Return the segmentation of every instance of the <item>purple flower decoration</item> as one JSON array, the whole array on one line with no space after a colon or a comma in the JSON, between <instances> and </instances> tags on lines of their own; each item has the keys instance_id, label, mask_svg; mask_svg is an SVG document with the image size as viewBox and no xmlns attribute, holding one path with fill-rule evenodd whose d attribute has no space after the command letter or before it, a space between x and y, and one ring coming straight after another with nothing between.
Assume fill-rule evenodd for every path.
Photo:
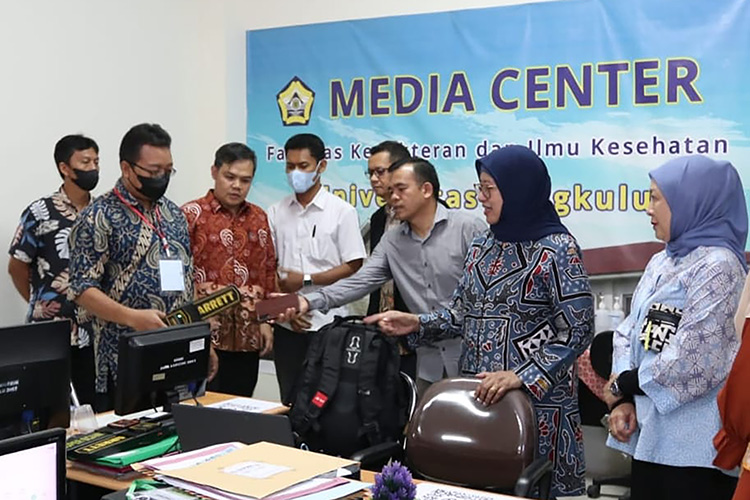
<instances>
[{"instance_id":1,"label":"purple flower decoration","mask_svg":"<svg viewBox=\"0 0 750 500\"><path fill-rule=\"evenodd\" d=\"M375 476L375 485L371 488L373 500L414 500L416 495L416 488L411 473L406 467L397 462L390 462L382 469L381 473Z\"/></svg>"}]
</instances>

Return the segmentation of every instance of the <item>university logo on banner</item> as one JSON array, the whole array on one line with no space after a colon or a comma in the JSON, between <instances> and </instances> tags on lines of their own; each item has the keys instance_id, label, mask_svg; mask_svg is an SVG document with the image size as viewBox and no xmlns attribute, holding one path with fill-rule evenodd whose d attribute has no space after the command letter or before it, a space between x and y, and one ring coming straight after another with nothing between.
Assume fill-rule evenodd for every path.
<instances>
[{"instance_id":1,"label":"university logo on banner","mask_svg":"<svg viewBox=\"0 0 750 500\"><path fill-rule=\"evenodd\" d=\"M315 93L302 80L295 76L276 96L282 123L286 126L305 125L309 124L315 97Z\"/></svg>"}]
</instances>

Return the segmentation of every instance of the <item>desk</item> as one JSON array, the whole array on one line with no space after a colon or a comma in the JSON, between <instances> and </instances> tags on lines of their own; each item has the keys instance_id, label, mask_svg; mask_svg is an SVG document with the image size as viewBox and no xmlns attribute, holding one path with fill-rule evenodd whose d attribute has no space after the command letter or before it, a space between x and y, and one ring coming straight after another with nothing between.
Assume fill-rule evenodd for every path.
<instances>
[{"instance_id":1,"label":"desk","mask_svg":"<svg viewBox=\"0 0 750 500\"><path fill-rule=\"evenodd\" d=\"M106 489L113 490L127 489L133 480L120 480L98 475L91 472L71 467L71 463L67 461L67 479L70 480ZM212 392L208 392L197 400L203 405L208 405L235 398L236 396ZM273 408L264 412L270 414L287 414L288 408L280 405L279 407ZM96 416L106 417L111 416L114 412L108 412ZM181 402L184 404L194 404L193 400L188 400Z\"/></svg>"},{"instance_id":2,"label":"desk","mask_svg":"<svg viewBox=\"0 0 750 500\"><path fill-rule=\"evenodd\" d=\"M521 500L521 497L512 496L478 490L474 490L470 489L447 485L440 485L452 489L458 489L467 493L467 496L472 494L479 495L483 495L498 500ZM364 470L362 470L360 474L360 480L367 483L375 483L375 472ZM423 483L435 485L439 483L416 479L413 481L417 484ZM347 498L360 498L362 494L358 494ZM370 496L366 496L365 498L370 498Z\"/></svg>"},{"instance_id":3,"label":"desk","mask_svg":"<svg viewBox=\"0 0 750 500\"><path fill-rule=\"evenodd\" d=\"M466 491L468 495L475 494L484 495L493 499L494 500L520 500L520 497L488 493L469 489L459 488L463 491ZM370 491L361 491L344 498L343 500L352 500L371 499ZM363 470L361 473L361 481L369 483L374 483L375 472ZM102 500L125 500L125 495L124 491L119 491L105 496ZM428 481L415 480L416 483L425 483L430 484Z\"/></svg>"}]
</instances>

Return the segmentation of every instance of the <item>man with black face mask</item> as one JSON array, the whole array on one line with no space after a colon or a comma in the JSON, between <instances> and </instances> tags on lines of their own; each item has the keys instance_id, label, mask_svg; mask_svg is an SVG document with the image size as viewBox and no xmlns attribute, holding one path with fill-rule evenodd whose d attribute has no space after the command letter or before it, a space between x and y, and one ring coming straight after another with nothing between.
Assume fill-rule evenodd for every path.
<instances>
[{"instance_id":1,"label":"man with black face mask","mask_svg":"<svg viewBox=\"0 0 750 500\"><path fill-rule=\"evenodd\" d=\"M69 250L68 245L68 234L80 211L91 203L90 191L97 185L99 174L99 148L95 141L81 135L68 135L57 141L54 152L54 158L58 172L63 180L62 186L52 195L34 201L24 211L10 248L8 271L18 292L29 304L26 322L67 319L72 321L71 344L72 380L81 403L94 403L94 356L90 335L90 325L77 324L75 320L75 304L67 299Z\"/></svg>"},{"instance_id":2,"label":"man with black face mask","mask_svg":"<svg viewBox=\"0 0 750 500\"><path fill-rule=\"evenodd\" d=\"M164 196L170 179L176 172L172 161L170 135L157 124L140 124L130 129L123 138L120 148L121 176L113 189L100 197L81 213L70 234L70 284L68 296L79 304L79 321L92 320L96 350L96 409L100 411L112 408L117 369L117 349L120 335L126 332L152 330L166 327L164 314L193 300L193 266L187 222L180 208Z\"/></svg>"}]
</instances>

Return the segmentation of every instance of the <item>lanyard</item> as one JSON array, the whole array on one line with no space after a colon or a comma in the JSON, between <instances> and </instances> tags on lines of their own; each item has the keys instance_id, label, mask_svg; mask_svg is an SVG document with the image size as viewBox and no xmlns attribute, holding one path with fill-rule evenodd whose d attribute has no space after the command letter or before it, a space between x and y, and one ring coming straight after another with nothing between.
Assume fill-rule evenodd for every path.
<instances>
[{"instance_id":1,"label":"lanyard","mask_svg":"<svg viewBox=\"0 0 750 500\"><path fill-rule=\"evenodd\" d=\"M126 200L116 187L113 191L123 204L124 204L132 211L148 226L157 234L160 239L167 256L170 257L169 246L168 241L165 234L150 221L133 205ZM161 226L161 218L158 206L155 209L156 216L159 226Z\"/></svg>"}]
</instances>

